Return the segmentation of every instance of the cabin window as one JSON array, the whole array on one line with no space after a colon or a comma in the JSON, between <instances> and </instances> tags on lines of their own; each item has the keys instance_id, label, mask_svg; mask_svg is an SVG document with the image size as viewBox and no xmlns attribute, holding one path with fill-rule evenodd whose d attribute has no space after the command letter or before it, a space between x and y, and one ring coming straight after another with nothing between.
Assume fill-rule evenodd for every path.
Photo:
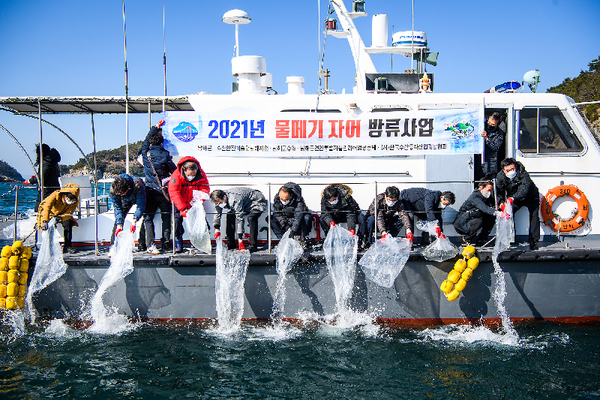
<instances>
[{"instance_id":1,"label":"cabin window","mask_svg":"<svg viewBox=\"0 0 600 400\"><path fill-rule=\"evenodd\" d=\"M520 113L520 128L519 147L521 152L531 154L547 154L564 153L581 152L584 148L566 119L562 113L558 108L524 108Z\"/></svg>"}]
</instances>

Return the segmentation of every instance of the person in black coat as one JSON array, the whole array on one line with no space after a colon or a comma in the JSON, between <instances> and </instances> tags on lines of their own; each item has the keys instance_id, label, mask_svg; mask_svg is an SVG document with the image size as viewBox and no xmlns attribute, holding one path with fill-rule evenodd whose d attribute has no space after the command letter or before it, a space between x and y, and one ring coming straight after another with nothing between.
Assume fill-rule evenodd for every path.
<instances>
[{"instance_id":1,"label":"person in black coat","mask_svg":"<svg viewBox=\"0 0 600 400\"><path fill-rule=\"evenodd\" d=\"M436 228L437 237L443 237L442 228L443 221L442 218L442 209L449 205L455 204L455 195L450 191L442 192L438 190L431 190L423 188L411 188L400 191L400 199L403 203L405 210L409 212L410 222L410 230L414 231L414 218L415 216L422 220L429 221L433 221L437 220L438 224ZM430 240L428 232L422 232L422 243L427 245ZM435 240L433 237L431 241Z\"/></svg>"},{"instance_id":2,"label":"person in black coat","mask_svg":"<svg viewBox=\"0 0 600 400\"><path fill-rule=\"evenodd\" d=\"M291 228L291 235L306 241L311 229L311 214L302 196L302 192L300 186L293 182L288 182L279 189L278 194L275 195L273 203L273 214L271 220L271 227L274 234L281 239L287 230Z\"/></svg>"},{"instance_id":3,"label":"person in black coat","mask_svg":"<svg viewBox=\"0 0 600 400\"><path fill-rule=\"evenodd\" d=\"M59 178L60 176L60 171L58 163L62 160L60 154L55 148L50 148L47 144L43 143L40 150L40 145L36 143L36 160L35 165L39 167L39 171L43 181L43 187L40 188L41 194L41 198L38 198L38 203L60 188Z\"/></svg>"},{"instance_id":4,"label":"person in black coat","mask_svg":"<svg viewBox=\"0 0 600 400\"><path fill-rule=\"evenodd\" d=\"M505 140L505 133L499 126L503 120L503 115L498 112L494 112L488 119L485 124L485 128L481 134L485 141L484 153L484 157L482 165L482 177L487 180L495 177L500 169L499 168L499 163L503 156L503 148Z\"/></svg>"},{"instance_id":5,"label":"person in black coat","mask_svg":"<svg viewBox=\"0 0 600 400\"><path fill-rule=\"evenodd\" d=\"M499 212L494 209L493 186L492 181L481 181L478 186L461 206L453 224L456 231L464 236L462 241L468 244L475 244L480 247L487 242L487 239L494 225L495 217ZM482 231L477 235L478 230Z\"/></svg>"},{"instance_id":6,"label":"person in black coat","mask_svg":"<svg viewBox=\"0 0 600 400\"><path fill-rule=\"evenodd\" d=\"M498 172L497 177L497 190L498 198L501 203L507 202L512 204L513 208L513 215L523 206L528 208L530 220L529 235L529 245L532 250L536 250L538 247L537 243L540 239L540 227L539 212L540 200L539 191L522 164L513 158L506 158L501 163L502 171ZM504 204L499 208L504 212Z\"/></svg>"},{"instance_id":7,"label":"person in black coat","mask_svg":"<svg viewBox=\"0 0 600 400\"><path fill-rule=\"evenodd\" d=\"M162 182L169 179L176 167L169 152L161 146L164 140L161 126L165 123L162 119L158 124L152 127L148 133L143 143L140 151L143 161L145 175L146 193L146 207L144 215L145 238L140 238L140 242L144 240L148 253L155 254L159 253L155 245L155 236L154 217L157 209L160 209L161 220L162 224L161 248L168 251L172 248L170 243L171 229L171 203L169 197L165 194L166 190Z\"/></svg>"},{"instance_id":8,"label":"person in black coat","mask_svg":"<svg viewBox=\"0 0 600 400\"><path fill-rule=\"evenodd\" d=\"M362 241L361 237L366 231L366 219L364 214L362 214L359 206L352 196L352 189L346 185L340 184L333 184L326 187L322 192L321 205L321 211L320 224L326 235L331 227L339 223L346 222L349 231L354 235L358 224L359 228L358 236L360 245Z\"/></svg>"},{"instance_id":9,"label":"person in black coat","mask_svg":"<svg viewBox=\"0 0 600 400\"><path fill-rule=\"evenodd\" d=\"M378 236L384 238L386 237L388 233L396 238L404 225L406 228L407 238L412 242L414 238L412 231L410 218L404 208L404 203L399 201L400 193L399 189L395 186L391 186L386 188L385 192L377 195L371 204L366 214L367 222L367 238L366 243L370 244L374 242L375 237L374 233L375 221L377 221ZM375 217L375 208L377 208L377 217Z\"/></svg>"}]
</instances>

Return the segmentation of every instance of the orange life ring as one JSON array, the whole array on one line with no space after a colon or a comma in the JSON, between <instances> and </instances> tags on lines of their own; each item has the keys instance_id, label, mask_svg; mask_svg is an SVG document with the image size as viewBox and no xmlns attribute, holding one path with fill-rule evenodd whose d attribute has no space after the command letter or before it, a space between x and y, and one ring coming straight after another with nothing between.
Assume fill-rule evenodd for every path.
<instances>
[{"instance_id":1,"label":"orange life ring","mask_svg":"<svg viewBox=\"0 0 600 400\"><path fill-rule=\"evenodd\" d=\"M542 221L553 230L563 232L569 232L577 229L584 225L589 213L589 203L586 196L580 189L573 185L563 185L551 188L542 200L541 209ZM577 212L570 220L562 221L553 214L552 207L555 200L563 196L569 196L573 198L577 204Z\"/></svg>"}]
</instances>

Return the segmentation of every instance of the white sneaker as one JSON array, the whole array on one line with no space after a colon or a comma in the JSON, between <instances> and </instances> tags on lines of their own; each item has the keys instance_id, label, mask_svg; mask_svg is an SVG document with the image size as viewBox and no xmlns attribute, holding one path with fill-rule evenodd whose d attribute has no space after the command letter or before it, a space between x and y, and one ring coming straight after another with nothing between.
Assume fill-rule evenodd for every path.
<instances>
[{"instance_id":1,"label":"white sneaker","mask_svg":"<svg viewBox=\"0 0 600 400\"><path fill-rule=\"evenodd\" d=\"M160 254L160 251L157 249L155 244L153 244L147 249L147 253L154 255L156 255Z\"/></svg>"}]
</instances>

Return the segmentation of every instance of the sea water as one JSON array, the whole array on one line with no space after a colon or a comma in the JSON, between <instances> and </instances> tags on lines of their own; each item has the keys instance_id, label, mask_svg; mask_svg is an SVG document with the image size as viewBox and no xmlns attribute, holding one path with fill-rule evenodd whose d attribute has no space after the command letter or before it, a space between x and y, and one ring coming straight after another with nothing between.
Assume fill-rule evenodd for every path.
<instances>
[{"instance_id":1,"label":"sea water","mask_svg":"<svg viewBox=\"0 0 600 400\"><path fill-rule=\"evenodd\" d=\"M105 399L128 398L132 399L227 398L250 399L366 399L464 399L589 399L600 398L600 326L584 327L541 325L517 327L519 339L516 344L503 344L502 335L484 327L448 326L419 330L390 330L382 327L376 334L366 334L359 329L347 329L334 336L320 325L297 326L295 335L273 337L269 327L243 326L235 335L217 335L213 331L192 326L178 327L139 325L135 329L109 335L74 329L56 319L44 327L14 327L6 319L0 326L0 376L2 399L33 398Z\"/></svg>"}]
</instances>

